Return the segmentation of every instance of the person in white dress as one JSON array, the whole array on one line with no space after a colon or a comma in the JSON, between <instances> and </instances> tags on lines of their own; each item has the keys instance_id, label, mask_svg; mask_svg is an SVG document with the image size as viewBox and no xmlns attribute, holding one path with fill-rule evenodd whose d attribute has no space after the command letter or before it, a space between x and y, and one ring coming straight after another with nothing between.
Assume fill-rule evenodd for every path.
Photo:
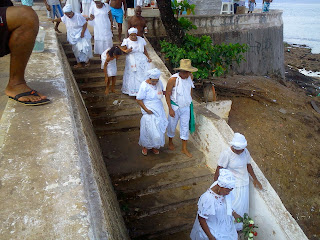
<instances>
[{"instance_id":1,"label":"person in white dress","mask_svg":"<svg viewBox=\"0 0 320 240\"><path fill-rule=\"evenodd\" d=\"M235 226L235 221L239 216L236 211L233 210L232 200L233 196L232 194L232 190L235 186L235 179L231 171L225 169L221 169L220 174L218 180L214 182L206 192L200 196L198 203L198 207L197 216L191 232L190 237L193 240L238 240L238 235Z\"/></svg>"},{"instance_id":2,"label":"person in white dress","mask_svg":"<svg viewBox=\"0 0 320 240\"><path fill-rule=\"evenodd\" d=\"M122 50L117 46L115 46L111 48L104 51L101 55L101 69L103 69L105 74L105 81L107 86L106 87L105 94L108 95L109 93L109 89L110 83L112 80L111 92L115 94L115 87L117 72L117 64L116 62L119 56L122 55Z\"/></svg>"},{"instance_id":3,"label":"person in white dress","mask_svg":"<svg viewBox=\"0 0 320 240\"><path fill-rule=\"evenodd\" d=\"M178 122L180 119L180 138L182 141L182 152L189 157L192 157L192 155L187 149L187 142L189 138L189 127L191 116L192 96L192 88L194 88L192 71L193 73L199 70L191 65L191 59L181 59L179 68L175 68L174 70L179 70L179 72L171 76L168 82L166 90L166 99L169 110L167 135L169 138L169 149L174 150L173 140Z\"/></svg>"},{"instance_id":4,"label":"person in white dress","mask_svg":"<svg viewBox=\"0 0 320 240\"><path fill-rule=\"evenodd\" d=\"M244 136L239 133L235 133L233 139L230 143L231 147L222 152L218 161L218 164L214 178L214 180L218 179L220 173L222 168L228 169L232 172L235 177L236 181L235 187L233 191L235 197L233 203L234 210L242 217L243 217L245 213L249 214L249 173L252 178L254 186L258 188L258 189L262 189L262 185L258 180L252 168L251 163L252 159L250 154L246 147L247 146L247 142ZM242 230L244 224L240 223L236 223L236 228L238 231Z\"/></svg>"},{"instance_id":5,"label":"person in white dress","mask_svg":"<svg viewBox=\"0 0 320 240\"><path fill-rule=\"evenodd\" d=\"M82 0L82 15L85 17L89 17L89 12L91 5L93 2L93 0Z\"/></svg>"},{"instance_id":6,"label":"person in white dress","mask_svg":"<svg viewBox=\"0 0 320 240\"><path fill-rule=\"evenodd\" d=\"M72 12L77 13L81 13L82 9L81 0L67 0L66 3L66 5L71 5L72 9Z\"/></svg>"},{"instance_id":7,"label":"person in white dress","mask_svg":"<svg viewBox=\"0 0 320 240\"><path fill-rule=\"evenodd\" d=\"M137 36L138 30L135 28L130 28L128 31L129 37L124 39L121 45L123 52L127 53L124 73L123 78L122 92L131 96L136 96L139 90L140 84L147 79L147 70L149 70L151 60L146 49L146 41L141 37Z\"/></svg>"},{"instance_id":8,"label":"person in white dress","mask_svg":"<svg viewBox=\"0 0 320 240\"><path fill-rule=\"evenodd\" d=\"M64 13L65 13L63 17L53 20L53 22L62 22L66 25L67 33L67 38L68 42L72 45L72 49L77 61L77 65L74 66L75 68L82 67L83 62L87 68L90 64L89 60L93 57L92 52L91 39L91 35L87 28L87 23L85 18L79 13L73 13L71 5L66 5L63 9Z\"/></svg>"},{"instance_id":9,"label":"person in white dress","mask_svg":"<svg viewBox=\"0 0 320 240\"><path fill-rule=\"evenodd\" d=\"M141 119L140 126L140 133L139 144L142 148L142 154L146 156L149 148L155 154L159 154L159 149L164 146L165 142L165 133L168 123L164 109L161 99L163 98L163 86L161 81L159 81L160 76L161 72L156 68L147 71L147 80L143 81L140 86L136 99L141 108L142 113L143 115Z\"/></svg>"},{"instance_id":10,"label":"person in white dress","mask_svg":"<svg viewBox=\"0 0 320 240\"><path fill-rule=\"evenodd\" d=\"M91 5L89 12L89 24L93 26L94 28L94 53L97 54L101 54L107 49L112 47L113 45L112 36L113 38L111 22L112 21L112 17L109 5L107 4L102 3L101 0L94 0L94 4Z\"/></svg>"}]
</instances>

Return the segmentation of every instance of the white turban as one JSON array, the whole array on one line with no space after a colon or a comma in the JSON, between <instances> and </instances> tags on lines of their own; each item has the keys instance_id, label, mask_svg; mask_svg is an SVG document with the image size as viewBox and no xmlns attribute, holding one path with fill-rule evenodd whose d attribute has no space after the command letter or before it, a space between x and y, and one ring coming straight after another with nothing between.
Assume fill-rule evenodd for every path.
<instances>
[{"instance_id":1,"label":"white turban","mask_svg":"<svg viewBox=\"0 0 320 240\"><path fill-rule=\"evenodd\" d=\"M220 170L219 168L219 175L218 180L213 183L210 187L211 188L216 185L218 184L221 187L232 189L235 187L235 183L236 179L235 178L230 170L221 168ZM232 214L233 209L232 208L232 202L234 198L233 195L232 191L227 195L225 196L227 208L227 215L231 216Z\"/></svg>"},{"instance_id":2,"label":"white turban","mask_svg":"<svg viewBox=\"0 0 320 240\"><path fill-rule=\"evenodd\" d=\"M63 8L63 12L65 13L72 12L72 6L70 4L66 4Z\"/></svg>"},{"instance_id":3,"label":"white turban","mask_svg":"<svg viewBox=\"0 0 320 240\"><path fill-rule=\"evenodd\" d=\"M236 150L242 150L246 148L247 144L247 142L245 136L239 133L235 133L233 138L231 142L228 143Z\"/></svg>"},{"instance_id":4,"label":"white turban","mask_svg":"<svg viewBox=\"0 0 320 240\"><path fill-rule=\"evenodd\" d=\"M136 33L137 35L138 31L137 28L133 28L133 27L129 29L128 32L129 35L133 33Z\"/></svg>"},{"instance_id":5,"label":"white turban","mask_svg":"<svg viewBox=\"0 0 320 240\"><path fill-rule=\"evenodd\" d=\"M232 189L235 187L235 178L230 170L221 168L223 169L219 169L219 176L217 182L218 180L218 184L220 187Z\"/></svg>"},{"instance_id":6,"label":"white turban","mask_svg":"<svg viewBox=\"0 0 320 240\"><path fill-rule=\"evenodd\" d=\"M148 79L158 79L160 78L160 74L161 74L160 70L156 68L152 69L151 69L147 71L147 75Z\"/></svg>"}]
</instances>

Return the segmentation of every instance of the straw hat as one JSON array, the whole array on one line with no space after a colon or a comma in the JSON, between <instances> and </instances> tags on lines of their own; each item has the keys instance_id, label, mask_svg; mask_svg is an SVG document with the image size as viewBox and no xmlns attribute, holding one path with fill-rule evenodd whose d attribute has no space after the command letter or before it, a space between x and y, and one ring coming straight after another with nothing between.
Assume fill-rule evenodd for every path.
<instances>
[{"instance_id":1,"label":"straw hat","mask_svg":"<svg viewBox=\"0 0 320 240\"><path fill-rule=\"evenodd\" d=\"M199 70L196 68L191 66L191 60L189 59L181 59L180 62L180 66L178 68L174 68L174 70L179 70L191 72L196 72Z\"/></svg>"}]
</instances>

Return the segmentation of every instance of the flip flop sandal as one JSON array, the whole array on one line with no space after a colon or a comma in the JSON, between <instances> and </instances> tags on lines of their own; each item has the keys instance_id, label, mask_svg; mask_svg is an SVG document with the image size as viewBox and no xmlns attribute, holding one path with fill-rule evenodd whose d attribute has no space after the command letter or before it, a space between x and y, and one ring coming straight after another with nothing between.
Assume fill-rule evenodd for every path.
<instances>
[{"instance_id":1,"label":"flip flop sandal","mask_svg":"<svg viewBox=\"0 0 320 240\"><path fill-rule=\"evenodd\" d=\"M35 106L47 104L51 102L49 99L42 99L38 101L33 102L31 101L23 101L17 100L21 97L26 96L39 96L39 95L36 90L32 90L30 91L18 94L14 97L7 96L10 98L8 99L10 99L18 102L27 106Z\"/></svg>"},{"instance_id":2,"label":"flip flop sandal","mask_svg":"<svg viewBox=\"0 0 320 240\"><path fill-rule=\"evenodd\" d=\"M157 149L152 149L152 152L157 155L159 154L159 150Z\"/></svg>"},{"instance_id":3,"label":"flip flop sandal","mask_svg":"<svg viewBox=\"0 0 320 240\"><path fill-rule=\"evenodd\" d=\"M147 156L147 150L144 151L144 149L142 149L142 154L145 156Z\"/></svg>"}]
</instances>

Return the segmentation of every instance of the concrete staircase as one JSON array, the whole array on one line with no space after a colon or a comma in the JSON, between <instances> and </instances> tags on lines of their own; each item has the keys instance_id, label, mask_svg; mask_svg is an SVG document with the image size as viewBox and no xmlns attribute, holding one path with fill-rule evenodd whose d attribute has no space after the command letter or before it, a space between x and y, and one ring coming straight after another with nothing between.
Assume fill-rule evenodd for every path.
<instances>
[{"instance_id":1,"label":"concrete staircase","mask_svg":"<svg viewBox=\"0 0 320 240\"><path fill-rule=\"evenodd\" d=\"M72 69L89 113L103 152L104 160L111 178L131 239L168 239L183 240L188 239L196 214L198 197L211 185L213 178L213 173L205 166L203 154L189 142L189 148L194 158L188 158L180 152L181 144L178 135L175 140L176 150L172 151L168 150L167 146L161 149L159 155L155 155L150 151L146 157L141 154L141 148L138 144L141 113L140 108L136 102L134 97L130 97L121 93L121 89L124 66L125 56L121 56L118 62L118 73L116 87L116 93L111 93L107 97L104 93L105 89L104 74L100 67L100 57L96 54L91 61L91 67L80 69ZM76 62L71 49L64 35L60 35L59 39L72 67Z\"/></svg>"}]
</instances>

